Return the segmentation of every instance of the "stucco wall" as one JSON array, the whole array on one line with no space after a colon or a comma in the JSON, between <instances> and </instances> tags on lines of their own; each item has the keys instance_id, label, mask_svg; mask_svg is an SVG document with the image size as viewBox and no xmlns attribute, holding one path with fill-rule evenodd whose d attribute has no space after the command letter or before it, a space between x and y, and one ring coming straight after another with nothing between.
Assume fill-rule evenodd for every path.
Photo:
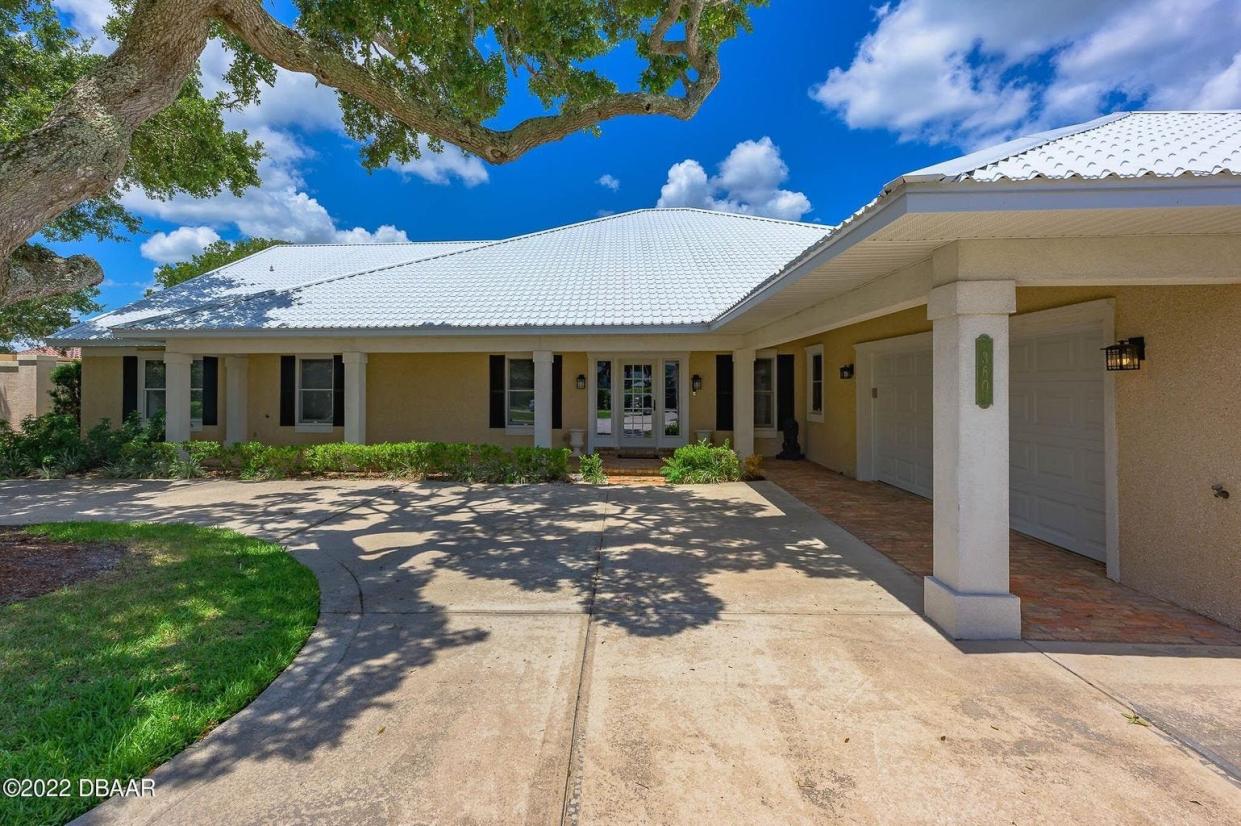
<instances>
[{"instance_id":1,"label":"stucco wall","mask_svg":"<svg viewBox=\"0 0 1241 826\"><path fill-rule=\"evenodd\" d=\"M8 356L0 359L0 420L8 421L16 428L27 416L40 416L52 411L51 394L52 387L51 374L59 362L55 357L46 356Z\"/></svg>"},{"instance_id":2,"label":"stucco wall","mask_svg":"<svg viewBox=\"0 0 1241 826\"><path fill-rule=\"evenodd\" d=\"M1115 299L1116 337L1145 336L1148 358L1141 370L1115 376L1116 398L1121 581L1233 624L1241 625L1241 499L1241 357L1236 356L1236 343L1241 334L1241 284L1215 287L1019 288L1019 314L1104 298ZM856 381L839 379L839 365L853 362L855 343L929 331L924 307L919 307L782 345L779 351L797 354L799 377L804 376L804 347L822 342L825 362L824 422L805 422L804 397L799 389L797 414L806 435L803 446L813 461L851 476L856 474ZM1211 484L1222 483L1234 494L1228 501L1212 497Z\"/></svg>"},{"instance_id":3,"label":"stucco wall","mask_svg":"<svg viewBox=\"0 0 1241 826\"><path fill-rule=\"evenodd\" d=\"M97 355L86 349L82 354L82 430L88 430L105 418L115 426L120 424L122 416L123 374L123 359L121 355Z\"/></svg>"}]
</instances>

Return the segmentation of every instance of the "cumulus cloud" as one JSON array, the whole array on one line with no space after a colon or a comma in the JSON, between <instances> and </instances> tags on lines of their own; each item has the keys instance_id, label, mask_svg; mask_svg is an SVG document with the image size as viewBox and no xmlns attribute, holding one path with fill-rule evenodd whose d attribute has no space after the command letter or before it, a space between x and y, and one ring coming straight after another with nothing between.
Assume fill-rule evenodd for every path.
<instances>
[{"instance_id":1,"label":"cumulus cloud","mask_svg":"<svg viewBox=\"0 0 1241 826\"><path fill-rule=\"evenodd\" d=\"M389 167L405 175L413 175L436 185L448 185L455 179L470 188L489 181L489 173L480 159L452 145L446 145L440 153L429 151L424 135L419 138L421 156L404 163L393 163Z\"/></svg>"},{"instance_id":2,"label":"cumulus cloud","mask_svg":"<svg viewBox=\"0 0 1241 826\"><path fill-rule=\"evenodd\" d=\"M206 226L182 226L170 232L157 232L141 245L140 252L146 258L158 264L166 264L188 260L221 237L212 229Z\"/></svg>"},{"instance_id":3,"label":"cumulus cloud","mask_svg":"<svg viewBox=\"0 0 1241 826\"><path fill-rule=\"evenodd\" d=\"M597 184L615 192L619 190L621 184L620 180L610 174L604 174L596 180Z\"/></svg>"},{"instance_id":4,"label":"cumulus cloud","mask_svg":"<svg viewBox=\"0 0 1241 826\"><path fill-rule=\"evenodd\" d=\"M334 89L318 85L311 76L278 69L274 87L263 88L260 103L224 113L226 127L245 130L265 148L259 167L261 185L247 190L239 197L226 192L203 200L179 195L167 200L151 199L136 191L125 192L123 203L134 212L172 222L218 229L233 227L246 235L309 243L379 243L408 240L404 231L386 223L373 231L363 227L341 228L325 206L311 194L302 169L315 154L302 137L307 133L328 132L345 136ZM487 169L479 159L450 146L442 153L424 152L423 157L408 164L393 165L393 170L437 184L459 181L470 187L488 181ZM225 90L223 78L231 57L217 41L210 41L202 57L204 95L210 96Z\"/></svg>"},{"instance_id":5,"label":"cumulus cloud","mask_svg":"<svg viewBox=\"0 0 1241 826\"><path fill-rule=\"evenodd\" d=\"M812 88L811 95L854 128L881 128L896 132L901 138L953 143L971 148L1018 134L1084 120L1113 108L1229 108L1241 106L1241 7L1233 0L1049 0L998 4L991 0L903 0L877 8L875 28L862 39L849 66L832 68L824 82Z\"/></svg>"},{"instance_id":6,"label":"cumulus cloud","mask_svg":"<svg viewBox=\"0 0 1241 826\"><path fill-rule=\"evenodd\" d=\"M812 209L811 201L802 193L779 188L789 175L788 167L781 158L779 149L769 137L739 142L720 165L718 174L711 178L698 160L688 159L671 166L657 204L661 207L692 207L792 220L798 220Z\"/></svg>"}]
</instances>

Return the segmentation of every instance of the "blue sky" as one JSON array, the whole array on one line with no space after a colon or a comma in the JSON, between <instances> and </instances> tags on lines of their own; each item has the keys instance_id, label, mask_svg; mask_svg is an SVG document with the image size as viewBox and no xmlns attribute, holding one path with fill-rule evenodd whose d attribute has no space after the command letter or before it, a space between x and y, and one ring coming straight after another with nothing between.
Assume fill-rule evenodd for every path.
<instances>
[{"instance_id":1,"label":"blue sky","mask_svg":"<svg viewBox=\"0 0 1241 826\"><path fill-rule=\"evenodd\" d=\"M453 150L400 171L365 172L357 162L356 147L340 130L332 95L303 77L283 76L258 108L234 117L230 125L247 128L272 150L263 166L264 186L242 197L157 204L135 196L130 206L144 218L144 231L126 242L60 244L61 252L86 252L102 262L107 276L100 300L111 308L140 297L157 262L187 257L212 238L262 234L309 241L349 240L498 238L660 203L700 205L835 224L875 195L883 184L901 173L1013 135L1070 123L1122 108L1238 107L1241 103L1241 5L1217 0L1047 0L905 0L884 6L819 0L774 0L769 8L753 11L754 32L727 43L721 55L723 80L695 119L629 118L604 124L602 137L579 135L535 150L505 167L489 166ZM67 18L85 32L96 32L107 12L107 0L57 0ZM505 110L503 121L534 111L534 102L519 94ZM209 49L203 61L208 78L222 66L219 50ZM620 80L635 63L620 55L607 64ZM284 2L267 5L287 21L293 13ZM615 187L598 183L607 174Z\"/></svg>"}]
</instances>

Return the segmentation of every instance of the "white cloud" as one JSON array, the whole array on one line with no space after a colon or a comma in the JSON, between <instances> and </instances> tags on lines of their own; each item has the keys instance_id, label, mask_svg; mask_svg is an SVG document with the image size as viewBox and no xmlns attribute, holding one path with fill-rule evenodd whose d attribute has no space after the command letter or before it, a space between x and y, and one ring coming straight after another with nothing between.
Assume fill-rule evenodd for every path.
<instances>
[{"instance_id":1,"label":"white cloud","mask_svg":"<svg viewBox=\"0 0 1241 826\"><path fill-rule=\"evenodd\" d=\"M689 159L673 165L662 188L657 205L661 207L690 207L755 215L796 221L812 209L810 201L803 193L778 188L788 177L789 171L781 156L778 148L768 136L756 141L750 140L739 142L720 165L718 175L709 178L703 166L697 160Z\"/></svg>"},{"instance_id":2,"label":"white cloud","mask_svg":"<svg viewBox=\"0 0 1241 826\"><path fill-rule=\"evenodd\" d=\"M372 243L403 243L409 240L405 231L401 230L390 224L385 224L377 228L373 233L359 226L347 231L336 231L335 240L339 243L361 244Z\"/></svg>"},{"instance_id":3,"label":"white cloud","mask_svg":"<svg viewBox=\"0 0 1241 826\"><path fill-rule=\"evenodd\" d=\"M188 260L200 252L208 245L220 239L218 233L206 226L183 226L171 232L157 232L141 245L140 252L146 258L158 264L166 264Z\"/></svg>"},{"instance_id":4,"label":"white cloud","mask_svg":"<svg viewBox=\"0 0 1241 826\"><path fill-rule=\"evenodd\" d=\"M110 53L116 44L103 33L103 26L115 10L111 0L55 0L54 5L68 17L70 25L85 37L94 39L91 51L98 53Z\"/></svg>"},{"instance_id":5,"label":"white cloud","mask_svg":"<svg viewBox=\"0 0 1241 826\"><path fill-rule=\"evenodd\" d=\"M619 190L621 184L620 180L610 174L605 174L597 179L596 183L615 192Z\"/></svg>"},{"instance_id":6,"label":"white cloud","mask_svg":"<svg viewBox=\"0 0 1241 826\"><path fill-rule=\"evenodd\" d=\"M403 174L416 176L436 185L447 185L455 178L469 188L487 182L490 175L480 159L467 153L455 146L446 144L441 152L433 152L427 148L425 137L420 136L421 156L408 162L390 164L390 168Z\"/></svg>"},{"instance_id":7,"label":"white cloud","mask_svg":"<svg viewBox=\"0 0 1241 826\"><path fill-rule=\"evenodd\" d=\"M1091 118L1123 100L1126 107L1169 108L1241 107L1241 6L1232 0L1055 0L997 3L992 0L903 0L877 9L877 26L862 40L849 67L832 69L824 82L811 89L812 97L839 114L852 128L883 128L896 132L903 140L918 139L973 147L1021 133Z\"/></svg>"}]
</instances>

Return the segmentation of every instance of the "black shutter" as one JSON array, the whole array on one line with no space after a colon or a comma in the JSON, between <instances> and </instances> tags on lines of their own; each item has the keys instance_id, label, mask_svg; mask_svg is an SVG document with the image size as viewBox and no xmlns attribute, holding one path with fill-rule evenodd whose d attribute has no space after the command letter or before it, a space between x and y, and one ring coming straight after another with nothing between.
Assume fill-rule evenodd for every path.
<instances>
[{"instance_id":1,"label":"black shutter","mask_svg":"<svg viewBox=\"0 0 1241 826\"><path fill-rule=\"evenodd\" d=\"M563 427L563 359L561 355L554 355L552 370L552 403L553 411L552 425L553 429L559 429Z\"/></svg>"},{"instance_id":2,"label":"black shutter","mask_svg":"<svg viewBox=\"0 0 1241 826\"><path fill-rule=\"evenodd\" d=\"M218 424L218 357L204 356L202 370L203 394L202 425L207 426L214 426Z\"/></svg>"},{"instance_id":3,"label":"black shutter","mask_svg":"<svg viewBox=\"0 0 1241 826\"><path fill-rule=\"evenodd\" d=\"M123 356L123 365L122 419L126 419L133 413L137 411L138 379L138 358L134 356Z\"/></svg>"},{"instance_id":4,"label":"black shutter","mask_svg":"<svg viewBox=\"0 0 1241 826\"><path fill-rule=\"evenodd\" d=\"M279 422L281 427L291 427L295 425L296 417L296 357L290 355L280 356L280 395Z\"/></svg>"},{"instance_id":5,"label":"black shutter","mask_svg":"<svg viewBox=\"0 0 1241 826\"><path fill-rule=\"evenodd\" d=\"M342 355L333 355L333 426L344 426L344 387L345 383L343 359Z\"/></svg>"},{"instance_id":6,"label":"black shutter","mask_svg":"<svg viewBox=\"0 0 1241 826\"><path fill-rule=\"evenodd\" d=\"M785 422L791 418L795 418L795 357L791 354L778 354L777 359L777 417L776 422L778 429L783 430Z\"/></svg>"},{"instance_id":7,"label":"black shutter","mask_svg":"<svg viewBox=\"0 0 1241 826\"><path fill-rule=\"evenodd\" d=\"M733 366L731 354L718 354L716 358L716 430L725 431L730 431L734 428L733 415Z\"/></svg>"},{"instance_id":8,"label":"black shutter","mask_svg":"<svg viewBox=\"0 0 1241 826\"><path fill-rule=\"evenodd\" d=\"M506 424L505 406L505 355L490 355L489 360L489 380L490 384L489 401L489 428L504 428Z\"/></svg>"}]
</instances>

